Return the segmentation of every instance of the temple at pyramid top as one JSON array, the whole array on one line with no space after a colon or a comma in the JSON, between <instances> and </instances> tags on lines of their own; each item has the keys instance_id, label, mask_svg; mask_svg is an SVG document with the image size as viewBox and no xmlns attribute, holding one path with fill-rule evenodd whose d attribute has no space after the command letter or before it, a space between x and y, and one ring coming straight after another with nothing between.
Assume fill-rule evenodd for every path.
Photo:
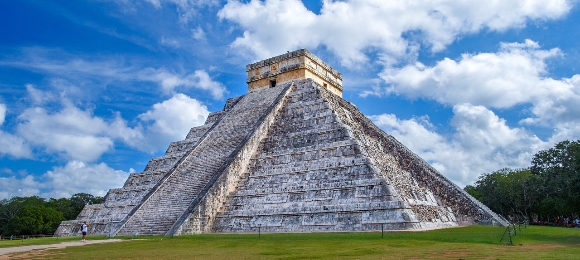
<instances>
[{"instance_id":1,"label":"temple at pyramid top","mask_svg":"<svg viewBox=\"0 0 580 260\"><path fill-rule=\"evenodd\" d=\"M310 78L314 81L338 96L342 97L342 77L341 73L334 69L312 53L305 49L298 50L247 65L246 68L248 75L247 81L248 85L248 89L250 92L258 89L271 88L277 85L294 80L305 79Z\"/></svg>"}]
</instances>

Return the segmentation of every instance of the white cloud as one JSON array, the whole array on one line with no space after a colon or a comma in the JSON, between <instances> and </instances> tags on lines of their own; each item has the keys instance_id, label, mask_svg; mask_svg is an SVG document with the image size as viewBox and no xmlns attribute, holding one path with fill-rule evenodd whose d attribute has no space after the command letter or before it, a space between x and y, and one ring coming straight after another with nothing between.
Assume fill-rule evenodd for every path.
<instances>
[{"instance_id":1,"label":"white cloud","mask_svg":"<svg viewBox=\"0 0 580 260\"><path fill-rule=\"evenodd\" d=\"M57 198L64 197L69 197L76 193L82 192L91 194L97 196L104 196L109 189L122 187L130 173L119 170L115 170L111 168L104 163L94 164L87 164L80 161L70 161L63 167L55 167L50 171L46 172L43 177L46 179L46 185L47 193L42 196L47 197L53 197Z\"/></svg>"},{"instance_id":2,"label":"white cloud","mask_svg":"<svg viewBox=\"0 0 580 260\"><path fill-rule=\"evenodd\" d=\"M24 57L13 60L0 61L0 65L41 71L53 77L52 84L68 91L84 92L72 89L76 88L67 81L82 82L90 79L107 84L114 82L151 82L159 85L161 91L167 94L175 94L175 88L181 88L188 89L192 88L207 91L211 94L214 99L221 99L227 91L224 85L219 82L213 80L205 70L196 70L192 73L171 71L163 67L159 68L143 67L125 64L124 60L105 59L98 61L89 61L76 57L72 57L67 53L60 53L55 50L49 50L41 48L33 48L26 51ZM48 101L58 100L58 95L38 91L32 84L28 84L27 89L29 96L35 104L42 104ZM166 44L176 47L180 44L174 39L168 39L162 38ZM55 52L59 54L59 60L51 57Z\"/></svg>"},{"instance_id":3,"label":"white cloud","mask_svg":"<svg viewBox=\"0 0 580 260\"><path fill-rule=\"evenodd\" d=\"M108 125L105 121L100 118L93 116L90 112L81 110L71 105L67 105L60 112L52 113L41 107L30 108L25 110L18 118L20 122L17 128L18 134L34 145L43 147L49 152L61 153L64 158L71 159L76 159L86 161L93 161L97 159L105 152L113 147L113 139L105 135Z\"/></svg>"},{"instance_id":4,"label":"white cloud","mask_svg":"<svg viewBox=\"0 0 580 260\"><path fill-rule=\"evenodd\" d=\"M161 86L164 92L169 93L174 93L175 89L181 87L186 88L194 88L209 91L215 99L221 99L227 91L224 85L219 82L212 80L208 73L202 70L197 70L193 73L185 75L178 75L170 72L164 69L158 69L148 68L140 73L140 78L156 82Z\"/></svg>"},{"instance_id":5,"label":"white cloud","mask_svg":"<svg viewBox=\"0 0 580 260\"><path fill-rule=\"evenodd\" d=\"M58 98L52 93L39 90L36 88L31 84L26 84L25 86L27 90L27 93L30 98L31 99L33 104L43 104L47 102L53 101Z\"/></svg>"},{"instance_id":6,"label":"white cloud","mask_svg":"<svg viewBox=\"0 0 580 260\"><path fill-rule=\"evenodd\" d=\"M169 46L174 48L178 48L180 45L180 44L176 39L172 38L161 37L161 44L164 45Z\"/></svg>"},{"instance_id":7,"label":"white cloud","mask_svg":"<svg viewBox=\"0 0 580 260\"><path fill-rule=\"evenodd\" d=\"M8 155L12 156L16 158L32 158L32 152L30 148L24 139L6 132L0 130L0 158L4 155ZM7 108L5 104L0 104L0 127L2 126L5 120L6 116Z\"/></svg>"},{"instance_id":8,"label":"white cloud","mask_svg":"<svg viewBox=\"0 0 580 260\"><path fill-rule=\"evenodd\" d=\"M495 53L463 54L460 60L456 61L446 58L432 67L428 67L418 62L399 69L386 69L381 76L389 86L386 92L400 94L412 98L426 98L435 100L443 104L455 104L467 102L474 104L502 108L510 107L524 102L528 102L551 92L566 94L565 87L552 79L543 77L546 73L545 59L560 55L559 49L540 50L538 44L528 39L524 44L510 43L503 43L500 52Z\"/></svg>"},{"instance_id":9,"label":"white cloud","mask_svg":"<svg viewBox=\"0 0 580 260\"><path fill-rule=\"evenodd\" d=\"M541 141L538 137L522 128L510 128L504 119L500 118L491 111L482 106L476 106L469 104L461 104L453 107L454 116L451 123L455 132L449 137L439 135L426 117L402 120L391 114L369 116L380 128L394 137L422 158L426 160L444 175L461 186L473 183L480 174L494 171L506 167L518 168L529 167L532 156L539 150L548 148L549 143Z\"/></svg>"},{"instance_id":10,"label":"white cloud","mask_svg":"<svg viewBox=\"0 0 580 260\"><path fill-rule=\"evenodd\" d=\"M3 155L9 155L15 158L32 158L32 150L24 139L18 136L16 136L0 130L0 158Z\"/></svg>"},{"instance_id":11,"label":"white cloud","mask_svg":"<svg viewBox=\"0 0 580 260\"><path fill-rule=\"evenodd\" d=\"M529 20L541 21L561 18L570 11L573 2L566 0L542 1L534 0L522 1L514 0L492 1L455 1L451 0L433 1L392 1L370 0L324 1L319 16L308 10L300 0L273 0L261 1L253 0L246 3L238 1L229 1L218 13L219 19L227 19L240 25L245 32L232 43L232 47L248 49L255 53L258 58L265 58L299 48L315 48L319 46L325 46L341 58L344 64L354 64L367 61L366 51L378 51L384 62L391 63L409 54L414 55L420 45L429 47L434 51L440 51L459 37L484 30L502 31L507 29L524 27Z\"/></svg>"},{"instance_id":12,"label":"white cloud","mask_svg":"<svg viewBox=\"0 0 580 260\"><path fill-rule=\"evenodd\" d=\"M0 199L7 199L18 196L23 197L38 195L40 194L40 188L43 184L36 181L32 175L29 175L20 179L14 176L8 177L0 177Z\"/></svg>"},{"instance_id":13,"label":"white cloud","mask_svg":"<svg viewBox=\"0 0 580 260\"><path fill-rule=\"evenodd\" d=\"M203 125L209 113L207 107L197 100L189 97L183 94L176 94L170 99L153 105L152 109L138 116L143 122L148 125L144 128L147 141L140 144L133 144L143 150L147 150L154 151L164 147L166 148L170 142L184 139L186 135L192 127Z\"/></svg>"},{"instance_id":14,"label":"white cloud","mask_svg":"<svg viewBox=\"0 0 580 260\"><path fill-rule=\"evenodd\" d=\"M204 30L199 26L197 28L193 29L191 29L191 37L197 40L204 40L206 37Z\"/></svg>"},{"instance_id":15,"label":"white cloud","mask_svg":"<svg viewBox=\"0 0 580 260\"><path fill-rule=\"evenodd\" d=\"M56 166L51 170L40 176L27 175L22 178L18 178L14 176L8 177L0 177L0 199L10 198L16 196L32 196L36 195L47 198L56 198L69 197L79 192L88 193L97 196L104 196L109 189L122 187L132 170L128 172L112 169L104 163L94 164L90 164L79 161L69 161L64 167Z\"/></svg>"},{"instance_id":16,"label":"white cloud","mask_svg":"<svg viewBox=\"0 0 580 260\"><path fill-rule=\"evenodd\" d=\"M112 118L107 119L93 115L92 111L88 109L84 110L74 105L66 97L62 97L60 101L61 108L55 111L51 108L38 106L25 109L17 118L17 135L13 135L0 131L0 155L7 154L19 158L23 157L28 158L32 157L31 145L39 153L55 154L66 160L77 160L85 162L92 162L97 160L105 153L113 149L116 142L122 142L141 151L153 153L166 148L170 142L184 139L190 128L203 124L209 113L207 107L197 100L182 94L175 94L172 98L153 105L151 110L141 114L135 119L136 126L130 128L127 122L117 111ZM53 94L30 87L35 97L54 96ZM198 80L200 85L213 83L208 76L201 75ZM0 114L4 107L0 105Z\"/></svg>"},{"instance_id":17,"label":"white cloud","mask_svg":"<svg viewBox=\"0 0 580 260\"><path fill-rule=\"evenodd\" d=\"M49 153L56 153L68 160L79 160L88 162L97 160L102 154L114 147L114 139L120 139L126 142L136 139L143 138L139 128L131 129L118 113L109 123L102 118L93 115L91 110L83 110L75 106L66 97L62 97L59 101L63 107L58 111L52 111L40 106L32 107L24 110L18 117L17 131L18 135L17 139L26 140L26 143L43 149ZM36 89L31 85L27 85L28 93L36 103L43 103L47 96L52 99L56 96L48 91L43 91Z\"/></svg>"},{"instance_id":18,"label":"white cloud","mask_svg":"<svg viewBox=\"0 0 580 260\"><path fill-rule=\"evenodd\" d=\"M443 104L450 105L465 103L505 109L521 104L529 104L531 108L529 117L522 119L520 123L547 126L558 125L562 127L571 122L580 122L580 107L576 104L580 103L580 74L573 77L559 80L547 77L546 64L547 59L562 55L559 49L541 50L539 44L527 39L524 43L502 43L499 51L495 53L463 54L458 62L447 58L430 67L418 63L406 66L400 69L387 69L381 75L388 85L384 93L389 94L398 94L406 97L431 99ZM375 89L373 93L381 96L382 90Z\"/></svg>"}]
</instances>

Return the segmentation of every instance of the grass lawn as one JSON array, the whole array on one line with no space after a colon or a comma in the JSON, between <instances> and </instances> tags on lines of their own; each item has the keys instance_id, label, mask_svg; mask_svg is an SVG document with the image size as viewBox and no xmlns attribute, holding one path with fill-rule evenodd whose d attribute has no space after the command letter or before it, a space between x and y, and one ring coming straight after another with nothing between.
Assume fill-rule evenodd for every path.
<instances>
[{"instance_id":1,"label":"grass lawn","mask_svg":"<svg viewBox=\"0 0 580 260\"><path fill-rule=\"evenodd\" d=\"M385 233L383 239L380 232L356 233L311 233L281 234L248 234L214 234L172 237L141 237L118 243L98 244L45 251L41 254L26 255L27 259L118 259L439 259L443 258L462 259L580 259L580 229L534 226L523 228L513 238L514 245L507 245L507 239L499 243L505 228L496 227L472 226L421 232L395 232ZM95 239L95 235L88 238Z\"/></svg>"}]
</instances>

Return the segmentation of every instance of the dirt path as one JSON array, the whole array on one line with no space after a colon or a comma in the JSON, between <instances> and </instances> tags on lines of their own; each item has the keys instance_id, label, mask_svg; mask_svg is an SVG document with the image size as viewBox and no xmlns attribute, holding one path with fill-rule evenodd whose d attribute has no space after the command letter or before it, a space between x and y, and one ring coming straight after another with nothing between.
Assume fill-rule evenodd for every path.
<instances>
[{"instance_id":1,"label":"dirt path","mask_svg":"<svg viewBox=\"0 0 580 260\"><path fill-rule=\"evenodd\" d=\"M4 260L12 258L8 255L10 254L19 253L31 251L36 251L40 250L53 249L65 248L71 246L82 246L92 244L108 243L115 242L119 242L124 240L116 239L109 239L105 240L87 240L86 244L79 241L63 242L58 244L38 245L23 246L17 247L0 248L0 260Z\"/></svg>"}]
</instances>

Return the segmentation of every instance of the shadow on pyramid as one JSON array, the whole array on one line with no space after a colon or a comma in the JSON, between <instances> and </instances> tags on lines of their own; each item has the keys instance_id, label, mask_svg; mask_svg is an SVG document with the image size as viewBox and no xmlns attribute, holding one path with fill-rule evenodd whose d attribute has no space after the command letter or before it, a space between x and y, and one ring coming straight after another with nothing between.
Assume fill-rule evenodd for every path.
<instances>
[{"instance_id":1,"label":"shadow on pyramid","mask_svg":"<svg viewBox=\"0 0 580 260\"><path fill-rule=\"evenodd\" d=\"M175 235L209 233L377 231L382 230L423 230L476 224L491 225L508 225L506 220L469 195L392 137L378 128L352 104L342 99L342 75L306 50L300 50L247 65L249 92L242 96L229 99L222 110L210 114L204 125L192 128L185 140L171 143L165 155L151 160L142 173L132 173L122 188L110 190L101 204L87 205L75 220L62 222L55 235L62 236L79 234L80 222L91 222L89 233L111 235Z\"/></svg>"}]
</instances>

